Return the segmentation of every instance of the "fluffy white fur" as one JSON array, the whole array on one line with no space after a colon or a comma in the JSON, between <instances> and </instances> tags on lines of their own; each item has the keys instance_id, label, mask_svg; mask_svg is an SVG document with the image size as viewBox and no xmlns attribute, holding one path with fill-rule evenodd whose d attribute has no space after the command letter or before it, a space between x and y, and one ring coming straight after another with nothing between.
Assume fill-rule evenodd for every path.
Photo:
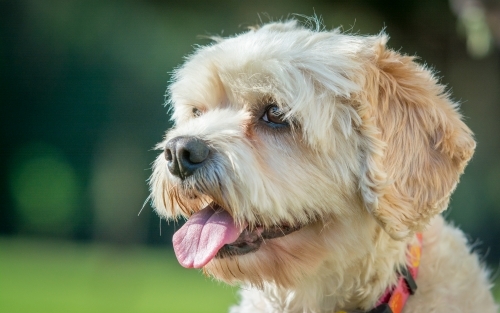
<instances>
[{"instance_id":1,"label":"fluffy white fur","mask_svg":"<svg viewBox=\"0 0 500 313\"><path fill-rule=\"evenodd\" d=\"M214 153L208 164L183 181L168 172L164 155L158 156L151 179L152 198L158 214L166 218L188 217L213 201L229 212L237 223L253 226L300 225L301 229L286 236L266 241L258 251L244 255L213 260L202 269L206 274L231 284L241 284L241 303L231 308L231 312L328 312L372 309L384 290L396 282L398 268L406 262L407 248L416 231L423 231L424 242L417 293L410 298L403 312L497 312L490 290L488 275L468 246L463 233L444 222L439 213L444 210L466 164L472 156L475 145L471 132L462 121L456 107L428 69L414 62L412 58L387 49L385 34L363 37L302 27L295 21L268 24L231 38L218 38L214 44L200 48L176 71L169 91L175 124L158 148L164 149L167 141L178 136L192 136L207 142ZM290 127L270 128L261 118L270 102L277 104L285 114Z\"/></svg>"}]
</instances>

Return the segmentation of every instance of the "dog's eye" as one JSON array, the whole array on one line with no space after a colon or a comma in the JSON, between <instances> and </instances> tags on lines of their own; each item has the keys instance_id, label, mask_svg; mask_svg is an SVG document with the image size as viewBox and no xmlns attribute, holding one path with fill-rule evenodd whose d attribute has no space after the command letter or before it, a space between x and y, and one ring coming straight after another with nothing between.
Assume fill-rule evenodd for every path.
<instances>
[{"instance_id":1,"label":"dog's eye","mask_svg":"<svg viewBox=\"0 0 500 313\"><path fill-rule=\"evenodd\" d=\"M192 111L192 113L194 117L198 117L202 115L201 109L200 111L198 108L193 108Z\"/></svg>"},{"instance_id":2,"label":"dog's eye","mask_svg":"<svg viewBox=\"0 0 500 313\"><path fill-rule=\"evenodd\" d=\"M270 105L266 110L263 116L262 115L262 120L266 122L266 123L278 125L288 125L284 118L284 114L277 105Z\"/></svg>"}]
</instances>

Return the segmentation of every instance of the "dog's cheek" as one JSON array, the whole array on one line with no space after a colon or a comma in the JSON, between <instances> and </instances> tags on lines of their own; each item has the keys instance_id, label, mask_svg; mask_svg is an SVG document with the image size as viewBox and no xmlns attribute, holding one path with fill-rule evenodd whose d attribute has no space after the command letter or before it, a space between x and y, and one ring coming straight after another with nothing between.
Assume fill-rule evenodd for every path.
<instances>
[{"instance_id":1,"label":"dog's cheek","mask_svg":"<svg viewBox=\"0 0 500 313\"><path fill-rule=\"evenodd\" d=\"M356 150L356 146L346 140L339 151L334 151L314 149L307 141L302 139L302 133L283 133L281 134L261 134L260 146L257 150L259 163L263 184L267 185L268 197L272 199L269 203L274 203L274 207L261 207L264 215L268 209L275 214L280 214L281 218L290 221L308 222L309 220L332 214L341 214L346 210L352 207L358 196L355 174L360 172L360 163Z\"/></svg>"}]
</instances>

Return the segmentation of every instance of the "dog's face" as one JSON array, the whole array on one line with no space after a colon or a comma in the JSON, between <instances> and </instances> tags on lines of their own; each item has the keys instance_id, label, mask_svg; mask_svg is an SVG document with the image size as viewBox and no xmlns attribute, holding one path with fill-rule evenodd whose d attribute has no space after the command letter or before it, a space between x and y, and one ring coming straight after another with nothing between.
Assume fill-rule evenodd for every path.
<instances>
[{"instance_id":1,"label":"dog's face","mask_svg":"<svg viewBox=\"0 0 500 313\"><path fill-rule=\"evenodd\" d=\"M270 282L292 287L297 281L313 275L327 261L338 267L345 267L369 253L375 236L383 229L394 239L406 238L426 225L431 217L445 209L460 174L473 153L474 143L470 131L461 121L458 113L430 72L414 63L410 58L385 49L385 36L361 37L304 29L293 21L266 25L233 38L219 40L213 45L201 48L176 72L169 92L175 126L158 146L164 151L156 160L150 183L154 205L158 213L167 218L185 217L190 219L174 236L174 247L180 263L186 267L204 268L205 272L229 283L243 281L258 285Z\"/></svg>"}]
</instances>

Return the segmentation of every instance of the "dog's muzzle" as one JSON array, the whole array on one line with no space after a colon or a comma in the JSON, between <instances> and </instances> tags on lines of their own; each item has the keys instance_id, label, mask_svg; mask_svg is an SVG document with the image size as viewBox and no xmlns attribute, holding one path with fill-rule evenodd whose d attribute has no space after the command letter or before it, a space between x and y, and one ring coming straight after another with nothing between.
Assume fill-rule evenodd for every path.
<instances>
[{"instance_id":1,"label":"dog's muzzle","mask_svg":"<svg viewBox=\"0 0 500 313\"><path fill-rule=\"evenodd\" d=\"M167 165L170 173L182 179L191 176L195 171L203 166L210 153L210 149L205 142L195 137L180 136L169 140L166 144L164 155L167 161Z\"/></svg>"}]
</instances>

